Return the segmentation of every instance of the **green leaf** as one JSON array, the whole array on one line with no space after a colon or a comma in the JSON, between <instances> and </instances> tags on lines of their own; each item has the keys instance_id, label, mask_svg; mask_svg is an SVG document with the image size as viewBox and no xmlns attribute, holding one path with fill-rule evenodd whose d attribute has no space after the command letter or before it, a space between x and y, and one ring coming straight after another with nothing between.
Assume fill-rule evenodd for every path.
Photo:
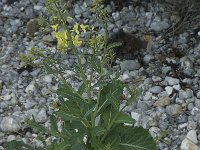
<instances>
[{"instance_id":1,"label":"green leaf","mask_svg":"<svg viewBox=\"0 0 200 150\"><path fill-rule=\"evenodd\" d=\"M71 150L70 145L68 141L65 140L60 143L52 144L48 146L46 150Z\"/></svg>"},{"instance_id":2,"label":"green leaf","mask_svg":"<svg viewBox=\"0 0 200 150\"><path fill-rule=\"evenodd\" d=\"M95 126L97 127L92 128L92 135L97 136L101 136L102 135L107 131L104 127L100 126Z\"/></svg>"},{"instance_id":3,"label":"green leaf","mask_svg":"<svg viewBox=\"0 0 200 150\"><path fill-rule=\"evenodd\" d=\"M109 147L114 150L121 150L119 149L120 137L118 131L122 125L120 124L115 124L115 126L114 124L110 130L109 130L107 135L106 138L101 142L106 146L104 147Z\"/></svg>"},{"instance_id":4,"label":"green leaf","mask_svg":"<svg viewBox=\"0 0 200 150\"><path fill-rule=\"evenodd\" d=\"M100 95L100 102L98 111L98 115L105 110L105 108L109 106L111 103L115 108L119 108L120 102L120 97L123 93L124 84L121 81L117 80L112 80L111 83L109 83L103 87L103 88Z\"/></svg>"},{"instance_id":5,"label":"green leaf","mask_svg":"<svg viewBox=\"0 0 200 150\"><path fill-rule=\"evenodd\" d=\"M135 128L127 126L123 126L120 130L119 128L119 133L121 140L122 141L118 144L120 145L120 150L157 150L155 142L148 132L148 131L142 128L143 127Z\"/></svg>"},{"instance_id":6,"label":"green leaf","mask_svg":"<svg viewBox=\"0 0 200 150\"><path fill-rule=\"evenodd\" d=\"M48 133L49 133L49 130L43 126L36 122L32 120L28 119L26 122L28 125L29 126L37 130L39 131L37 132Z\"/></svg>"},{"instance_id":7,"label":"green leaf","mask_svg":"<svg viewBox=\"0 0 200 150\"><path fill-rule=\"evenodd\" d=\"M51 130L57 132L58 132L57 122L56 121L56 117L53 115L51 115L50 118Z\"/></svg>"},{"instance_id":8,"label":"green leaf","mask_svg":"<svg viewBox=\"0 0 200 150\"><path fill-rule=\"evenodd\" d=\"M127 85L126 87L128 90L131 96L132 97L128 99L127 104L128 105L130 105L135 101L139 94L139 90L137 88L129 89L131 88Z\"/></svg>"},{"instance_id":9,"label":"green leaf","mask_svg":"<svg viewBox=\"0 0 200 150\"><path fill-rule=\"evenodd\" d=\"M112 42L114 43L109 43L109 45L107 47L108 51L109 50L122 45L122 43L120 42Z\"/></svg>"},{"instance_id":10,"label":"green leaf","mask_svg":"<svg viewBox=\"0 0 200 150\"><path fill-rule=\"evenodd\" d=\"M132 124L134 123L134 119L129 116L130 115L123 113L125 112L119 111L119 110L112 107L108 107L102 114L103 123L105 127L111 126L109 125L113 122L114 123L128 123Z\"/></svg>"},{"instance_id":11,"label":"green leaf","mask_svg":"<svg viewBox=\"0 0 200 150\"><path fill-rule=\"evenodd\" d=\"M92 67L96 72L100 73L101 71L101 62L99 58L94 56L95 57L91 57L89 62L90 62Z\"/></svg>"},{"instance_id":12,"label":"green leaf","mask_svg":"<svg viewBox=\"0 0 200 150\"><path fill-rule=\"evenodd\" d=\"M85 90L85 85L86 84L82 83L78 90L78 92L81 96Z\"/></svg>"},{"instance_id":13,"label":"green leaf","mask_svg":"<svg viewBox=\"0 0 200 150\"><path fill-rule=\"evenodd\" d=\"M64 140L64 141L55 145L55 147L56 149L54 150L70 150L70 146L69 148L70 145L68 141Z\"/></svg>"},{"instance_id":14,"label":"green leaf","mask_svg":"<svg viewBox=\"0 0 200 150\"><path fill-rule=\"evenodd\" d=\"M80 102L84 102L84 100L79 94L74 91L73 91L67 86L62 85L57 89L57 93L56 91L57 95L58 95L64 98L66 98L71 101Z\"/></svg>"},{"instance_id":15,"label":"green leaf","mask_svg":"<svg viewBox=\"0 0 200 150\"><path fill-rule=\"evenodd\" d=\"M83 141L83 139L85 135L85 133L83 132L78 131L75 135L74 133L74 135L71 139L70 142L71 146L71 150L84 150L84 145L85 145Z\"/></svg>"},{"instance_id":16,"label":"green leaf","mask_svg":"<svg viewBox=\"0 0 200 150\"><path fill-rule=\"evenodd\" d=\"M134 124L135 120L130 116L127 114L123 112L120 112L116 119L115 118L115 123L125 123Z\"/></svg>"},{"instance_id":17,"label":"green leaf","mask_svg":"<svg viewBox=\"0 0 200 150\"><path fill-rule=\"evenodd\" d=\"M46 133L47 133L53 136L65 139L66 138L68 138L68 136L61 133L57 132L53 130L50 130L46 128L40 124L32 120L27 120L28 127L29 125L30 127L35 129L39 131L37 132Z\"/></svg>"},{"instance_id":18,"label":"green leaf","mask_svg":"<svg viewBox=\"0 0 200 150\"><path fill-rule=\"evenodd\" d=\"M65 121L81 121L81 116L76 114L64 112L65 111L59 111L54 113L59 116L59 118L60 116L62 120Z\"/></svg>"},{"instance_id":19,"label":"green leaf","mask_svg":"<svg viewBox=\"0 0 200 150\"><path fill-rule=\"evenodd\" d=\"M47 74L55 74L53 75L58 74L58 71L55 69L52 68L54 67L48 64L44 63L45 70L47 71Z\"/></svg>"},{"instance_id":20,"label":"green leaf","mask_svg":"<svg viewBox=\"0 0 200 150\"><path fill-rule=\"evenodd\" d=\"M95 150L104 150L104 145L101 143L100 138L94 137L90 139L91 145L91 147Z\"/></svg>"},{"instance_id":21,"label":"green leaf","mask_svg":"<svg viewBox=\"0 0 200 150\"><path fill-rule=\"evenodd\" d=\"M86 104L82 107L84 108L83 110L84 112L83 111L84 114L83 118L87 118L94 110L96 106L96 103L94 102L90 104Z\"/></svg>"},{"instance_id":22,"label":"green leaf","mask_svg":"<svg viewBox=\"0 0 200 150\"><path fill-rule=\"evenodd\" d=\"M107 94L106 98L107 98L110 103L115 109L119 109L119 99L117 99L114 95L110 94Z\"/></svg>"},{"instance_id":23,"label":"green leaf","mask_svg":"<svg viewBox=\"0 0 200 150\"><path fill-rule=\"evenodd\" d=\"M14 141L7 142L5 148L6 146L6 150L17 150L15 149L26 150L24 149L34 150L34 148L28 145L21 141L20 141L12 140Z\"/></svg>"}]
</instances>

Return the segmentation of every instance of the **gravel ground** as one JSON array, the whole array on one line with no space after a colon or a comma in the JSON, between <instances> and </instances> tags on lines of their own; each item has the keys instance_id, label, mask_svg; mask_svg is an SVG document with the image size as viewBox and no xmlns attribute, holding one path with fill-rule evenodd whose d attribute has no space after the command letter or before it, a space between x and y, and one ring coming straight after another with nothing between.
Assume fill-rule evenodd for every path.
<instances>
[{"instance_id":1,"label":"gravel ground","mask_svg":"<svg viewBox=\"0 0 200 150\"><path fill-rule=\"evenodd\" d=\"M131 86L135 84L141 89L141 93L134 105L127 108L126 109L137 122L136 124L148 129L152 136L158 139L156 144L160 150L200 150L200 99L200 42L199 44L200 31L190 29L179 34L170 37L159 42L156 42L165 30L174 24L177 16L172 13L167 12L166 6L156 3L145 1L134 1L121 9L114 9L114 2L108 3L106 8L112 17L112 22L109 22L108 28L110 33L116 33L121 29L126 32L134 32L137 38L146 39L150 33L152 40L148 43L147 50L139 52L140 57L129 57L125 60L117 60L116 65L120 68L122 73L120 78ZM44 0L1 0L0 3L0 145L0 149L3 149L5 142L17 139L21 139L26 143L31 143L36 147L40 146L42 141L37 140L37 134L32 130L23 126L22 122L33 115L38 122L48 127L49 123L48 118L52 111L49 104L56 98L55 92L59 83L51 75L47 75L39 68L21 68L20 55L29 51L31 47L36 46L42 49L48 47L44 43L35 39L39 39L50 42L53 38L51 33L46 34L38 28L36 17L45 14ZM68 2L68 6L71 15L78 23L85 23L99 27L98 23L93 19L95 15L87 10L91 4L91 0L87 0L83 2L79 1L72 5ZM64 58L66 62L73 64L75 60L73 56ZM31 40L26 34L27 32L34 37ZM74 81L70 81L74 85L79 84ZM133 50L135 53L134 46L128 53ZM65 72L70 75L70 70ZM123 58L126 58L125 51ZM104 32L100 27L100 32Z\"/></svg>"}]
</instances>

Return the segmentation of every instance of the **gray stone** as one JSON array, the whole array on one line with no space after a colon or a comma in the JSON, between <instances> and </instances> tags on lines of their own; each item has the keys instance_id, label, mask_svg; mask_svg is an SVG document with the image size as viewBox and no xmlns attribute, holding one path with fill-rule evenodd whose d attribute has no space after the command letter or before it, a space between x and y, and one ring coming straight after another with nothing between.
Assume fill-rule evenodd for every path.
<instances>
[{"instance_id":1,"label":"gray stone","mask_svg":"<svg viewBox=\"0 0 200 150\"><path fill-rule=\"evenodd\" d=\"M165 74L171 71L171 67L169 66L163 66L162 69L162 73Z\"/></svg>"},{"instance_id":2,"label":"gray stone","mask_svg":"<svg viewBox=\"0 0 200 150\"><path fill-rule=\"evenodd\" d=\"M83 11L80 6L76 4L74 10L74 11L76 15L80 15Z\"/></svg>"},{"instance_id":3,"label":"gray stone","mask_svg":"<svg viewBox=\"0 0 200 150\"><path fill-rule=\"evenodd\" d=\"M178 85L173 85L173 89L177 90L178 92L181 88L180 84L176 84Z\"/></svg>"},{"instance_id":4,"label":"gray stone","mask_svg":"<svg viewBox=\"0 0 200 150\"><path fill-rule=\"evenodd\" d=\"M149 54L145 55L143 59L145 63L149 64L148 63L152 60L155 58L153 57L155 56Z\"/></svg>"},{"instance_id":5,"label":"gray stone","mask_svg":"<svg viewBox=\"0 0 200 150\"><path fill-rule=\"evenodd\" d=\"M35 90L36 89L34 84L36 83L32 82L26 87L25 92L28 93L33 93Z\"/></svg>"},{"instance_id":6,"label":"gray stone","mask_svg":"<svg viewBox=\"0 0 200 150\"><path fill-rule=\"evenodd\" d=\"M29 7L25 9L25 16L30 19L31 19L35 18L36 14L33 9L32 7Z\"/></svg>"},{"instance_id":7,"label":"gray stone","mask_svg":"<svg viewBox=\"0 0 200 150\"><path fill-rule=\"evenodd\" d=\"M141 115L142 114L140 114L136 112L131 112L131 117L137 122L138 122Z\"/></svg>"},{"instance_id":8,"label":"gray stone","mask_svg":"<svg viewBox=\"0 0 200 150\"><path fill-rule=\"evenodd\" d=\"M37 109L29 109L26 113L27 118L30 118L28 119L32 118L32 115L35 119L38 114L39 110Z\"/></svg>"},{"instance_id":9,"label":"gray stone","mask_svg":"<svg viewBox=\"0 0 200 150\"><path fill-rule=\"evenodd\" d=\"M37 11L41 11L43 8L43 6L38 5L34 5L34 10Z\"/></svg>"},{"instance_id":10,"label":"gray stone","mask_svg":"<svg viewBox=\"0 0 200 150\"><path fill-rule=\"evenodd\" d=\"M197 94L197 98L200 98L200 89Z\"/></svg>"},{"instance_id":11,"label":"gray stone","mask_svg":"<svg viewBox=\"0 0 200 150\"><path fill-rule=\"evenodd\" d=\"M120 19L120 13L119 12L116 12L112 13L112 16L115 21L121 20Z\"/></svg>"},{"instance_id":12,"label":"gray stone","mask_svg":"<svg viewBox=\"0 0 200 150\"><path fill-rule=\"evenodd\" d=\"M12 25L10 26L14 26L18 27L22 26L23 23L22 22L20 19L14 19L16 20L11 20L10 24Z\"/></svg>"},{"instance_id":13,"label":"gray stone","mask_svg":"<svg viewBox=\"0 0 200 150\"><path fill-rule=\"evenodd\" d=\"M37 115L35 119L36 121L42 123L46 122L48 118L47 119L47 114L45 109L43 108L42 108Z\"/></svg>"},{"instance_id":14,"label":"gray stone","mask_svg":"<svg viewBox=\"0 0 200 150\"><path fill-rule=\"evenodd\" d=\"M154 104L155 106L159 106L162 107L166 106L170 104L170 98L167 96L166 96L159 98Z\"/></svg>"},{"instance_id":15,"label":"gray stone","mask_svg":"<svg viewBox=\"0 0 200 150\"><path fill-rule=\"evenodd\" d=\"M16 140L16 139L15 135L9 135L7 138L7 142L9 142L15 140Z\"/></svg>"},{"instance_id":16,"label":"gray stone","mask_svg":"<svg viewBox=\"0 0 200 150\"><path fill-rule=\"evenodd\" d=\"M157 127L151 127L149 130L150 133L153 138L160 137L161 135L161 130Z\"/></svg>"},{"instance_id":17,"label":"gray stone","mask_svg":"<svg viewBox=\"0 0 200 150\"><path fill-rule=\"evenodd\" d=\"M153 82L157 82L162 81L162 78L158 76L152 76L152 78Z\"/></svg>"},{"instance_id":18,"label":"gray stone","mask_svg":"<svg viewBox=\"0 0 200 150\"><path fill-rule=\"evenodd\" d=\"M123 81L127 81L131 79L131 76L127 73L125 71L121 77L122 82Z\"/></svg>"},{"instance_id":19,"label":"gray stone","mask_svg":"<svg viewBox=\"0 0 200 150\"><path fill-rule=\"evenodd\" d=\"M121 70L124 71L128 70L129 71L138 70L140 67L140 63L138 61L134 60L124 60L126 61L122 61L120 64Z\"/></svg>"},{"instance_id":20,"label":"gray stone","mask_svg":"<svg viewBox=\"0 0 200 150\"><path fill-rule=\"evenodd\" d=\"M169 28L170 25L165 21L162 21L158 22L153 22L150 26L151 30L158 31L158 32L163 30Z\"/></svg>"},{"instance_id":21,"label":"gray stone","mask_svg":"<svg viewBox=\"0 0 200 150\"><path fill-rule=\"evenodd\" d=\"M181 106L177 104L173 104L166 107L166 109L167 114L168 114L172 116L177 116L181 114L182 114L183 111Z\"/></svg>"},{"instance_id":22,"label":"gray stone","mask_svg":"<svg viewBox=\"0 0 200 150\"><path fill-rule=\"evenodd\" d=\"M49 75L45 75L43 79L44 82L47 83L51 83L52 81L52 77Z\"/></svg>"},{"instance_id":23,"label":"gray stone","mask_svg":"<svg viewBox=\"0 0 200 150\"><path fill-rule=\"evenodd\" d=\"M2 121L1 122L0 127L2 131L7 132L18 132L20 128L20 126L19 122L17 122L14 118L10 117L4 117Z\"/></svg>"},{"instance_id":24,"label":"gray stone","mask_svg":"<svg viewBox=\"0 0 200 150\"><path fill-rule=\"evenodd\" d=\"M11 99L12 97L12 96L8 94L3 96L3 100L7 101Z\"/></svg>"},{"instance_id":25,"label":"gray stone","mask_svg":"<svg viewBox=\"0 0 200 150\"><path fill-rule=\"evenodd\" d=\"M179 98L185 100L192 97L193 95L193 91L191 89L187 89L184 91L185 90L180 90L179 93Z\"/></svg>"},{"instance_id":26,"label":"gray stone","mask_svg":"<svg viewBox=\"0 0 200 150\"><path fill-rule=\"evenodd\" d=\"M0 77L1 79L5 84L16 83L16 82L18 79L18 73L17 72L13 70L10 70L6 72L3 72L2 75L0 71Z\"/></svg>"},{"instance_id":27,"label":"gray stone","mask_svg":"<svg viewBox=\"0 0 200 150\"><path fill-rule=\"evenodd\" d=\"M187 134L186 138L195 144L197 144L198 143L196 130L190 130Z\"/></svg>"},{"instance_id":28,"label":"gray stone","mask_svg":"<svg viewBox=\"0 0 200 150\"><path fill-rule=\"evenodd\" d=\"M163 91L163 88L160 86L155 86L151 88L150 87L149 91L154 94L158 94Z\"/></svg>"},{"instance_id":29,"label":"gray stone","mask_svg":"<svg viewBox=\"0 0 200 150\"><path fill-rule=\"evenodd\" d=\"M144 80L144 84L147 84L148 85L153 83L153 80L150 78L148 78Z\"/></svg>"},{"instance_id":30,"label":"gray stone","mask_svg":"<svg viewBox=\"0 0 200 150\"><path fill-rule=\"evenodd\" d=\"M182 150L200 150L200 147L199 147L188 139L186 137L182 142L180 148Z\"/></svg>"},{"instance_id":31,"label":"gray stone","mask_svg":"<svg viewBox=\"0 0 200 150\"><path fill-rule=\"evenodd\" d=\"M42 88L41 92L43 96L47 96L47 95L51 94L51 90L47 89L49 88L43 87L45 88Z\"/></svg>"},{"instance_id":32,"label":"gray stone","mask_svg":"<svg viewBox=\"0 0 200 150\"><path fill-rule=\"evenodd\" d=\"M166 88L165 86L165 91L166 91L168 95L171 95L173 91L173 87L169 86L167 86Z\"/></svg>"},{"instance_id":33,"label":"gray stone","mask_svg":"<svg viewBox=\"0 0 200 150\"><path fill-rule=\"evenodd\" d=\"M165 80L168 84L169 85L175 85L180 83L180 80L178 79L166 76L165 79Z\"/></svg>"}]
</instances>

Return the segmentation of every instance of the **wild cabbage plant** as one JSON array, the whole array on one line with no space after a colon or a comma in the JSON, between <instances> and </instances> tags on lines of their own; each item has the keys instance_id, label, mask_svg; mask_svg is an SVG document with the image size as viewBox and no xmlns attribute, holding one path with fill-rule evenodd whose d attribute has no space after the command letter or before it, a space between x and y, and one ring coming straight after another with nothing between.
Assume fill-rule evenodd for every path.
<instances>
[{"instance_id":1,"label":"wild cabbage plant","mask_svg":"<svg viewBox=\"0 0 200 150\"><path fill-rule=\"evenodd\" d=\"M46 6L48 11L51 16L49 25L52 29L54 35L58 42L56 49L40 50L33 48L28 54L21 56L22 60L34 64L35 60L41 60L41 67L44 67L47 73L54 75L58 79L60 84L56 92L58 100L52 102L51 107L53 107L54 111L50 118L51 127L47 128L35 122L34 119L26 121L28 125L38 131L40 139L43 143L43 146L38 149L55 150L128 150L155 150L156 148L154 140L147 131L141 127L134 127L134 119L128 114L124 112L125 108L133 103L138 94L138 90L135 88L129 88L129 86L119 80L119 73L110 66L114 56L112 50L115 47L120 45L122 43L107 43L108 39L107 23L109 18L100 0L94 1L91 10L95 13L98 20L102 25L105 30L105 34L99 34L94 27L87 24L78 24L68 14L62 1L52 0L46 0ZM13 141L8 143L7 144L7 149L12 150L17 148L20 149L34 149L31 146L18 141ZM71 55L75 56L76 60L74 64L70 65L64 62L61 58L67 55ZM80 83L78 87L71 84L72 79ZM53 137L51 143L46 143L46 137ZM124 89L128 90L129 96L124 98ZM66 70L71 70L71 75L66 76ZM74 24L70 25L65 21L70 20ZM61 127L57 126L60 121ZM89 49L91 53L87 53ZM85 63L82 62L86 59Z\"/></svg>"}]
</instances>

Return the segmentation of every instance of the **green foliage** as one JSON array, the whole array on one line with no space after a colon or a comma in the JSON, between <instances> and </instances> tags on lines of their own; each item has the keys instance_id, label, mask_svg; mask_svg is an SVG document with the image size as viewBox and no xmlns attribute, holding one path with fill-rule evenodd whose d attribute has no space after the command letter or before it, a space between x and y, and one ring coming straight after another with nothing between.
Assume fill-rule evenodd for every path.
<instances>
[{"instance_id":1,"label":"green foliage","mask_svg":"<svg viewBox=\"0 0 200 150\"><path fill-rule=\"evenodd\" d=\"M57 90L58 99L58 103L52 101L52 106L55 110L50 119L51 128L46 128L33 120L27 120L27 124L38 131L44 147L39 149L54 150L124 150L155 150L156 148L154 140L144 128L137 128L130 126L125 126L125 123L132 125L134 125L134 121L129 115L124 112L124 108L133 103L137 96L138 92L136 88L132 89L118 79L118 74L114 80L109 77L114 72L110 66L106 66L107 61L112 55L110 53L113 48L120 45L120 43L114 43L107 45L107 34L99 36L95 33L94 28L87 25L80 25L75 23L72 29L66 25L65 18L69 18L66 11L62 11L63 6L61 1L51 0L46 0L47 8L52 17L58 21L50 24L54 31L55 36L60 42L60 49L55 52L48 50L40 51L42 50L32 49L30 53L21 57L23 61L35 64L35 60L41 60L41 66L46 69L47 73L52 74L59 79L60 84ZM93 11L95 11L98 19L102 22L105 28L108 20L106 12L100 0L95 0L93 7ZM73 67L68 66L61 61L60 59L55 57L55 55L67 55L68 51L65 50L70 48L72 54L76 56L77 62ZM93 50L93 54L88 56L86 64L82 65L81 58L85 55L76 49L84 45ZM16 148L23 149L23 147L30 149L32 148L22 142L14 141L7 143L7 149L10 150ZM126 102L124 107L120 109L121 97L125 88L126 88L131 96ZM90 32L90 39L86 41L80 41L79 36L80 32ZM78 89L72 86L68 81L68 79L78 79L82 84ZM73 75L66 77L63 72L67 69L71 69ZM45 138L47 137L54 137L50 144L45 142ZM86 76L88 68L91 70L89 79ZM99 55L103 50L102 58L99 58ZM62 32L58 31L58 28L63 28ZM61 123L61 127L57 125L59 121ZM105 67L107 67L108 72L105 71Z\"/></svg>"}]
</instances>

